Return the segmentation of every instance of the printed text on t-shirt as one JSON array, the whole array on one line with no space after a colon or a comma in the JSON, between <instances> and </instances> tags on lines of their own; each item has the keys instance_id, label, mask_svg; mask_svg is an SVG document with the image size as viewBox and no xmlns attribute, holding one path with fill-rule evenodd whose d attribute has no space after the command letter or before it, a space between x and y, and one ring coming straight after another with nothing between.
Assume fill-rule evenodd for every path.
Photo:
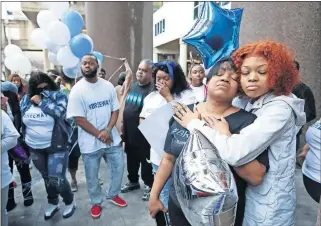
<instances>
[{"instance_id":1,"label":"printed text on t-shirt","mask_svg":"<svg viewBox=\"0 0 321 226\"><path fill-rule=\"evenodd\" d=\"M105 101L100 101L89 105L89 109L91 110L95 110L93 109L104 107L104 106L109 105L109 100L103 100Z\"/></svg>"},{"instance_id":2,"label":"printed text on t-shirt","mask_svg":"<svg viewBox=\"0 0 321 226\"><path fill-rule=\"evenodd\" d=\"M43 113L27 113L23 116L26 118L43 118L48 116Z\"/></svg>"}]
</instances>

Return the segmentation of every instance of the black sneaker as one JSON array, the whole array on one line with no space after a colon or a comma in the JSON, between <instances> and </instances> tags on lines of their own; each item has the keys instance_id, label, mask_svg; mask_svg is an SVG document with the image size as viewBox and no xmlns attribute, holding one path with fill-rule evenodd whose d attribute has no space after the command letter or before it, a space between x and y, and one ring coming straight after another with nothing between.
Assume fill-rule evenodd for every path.
<instances>
[{"instance_id":1,"label":"black sneaker","mask_svg":"<svg viewBox=\"0 0 321 226\"><path fill-rule=\"evenodd\" d=\"M145 185L144 189L144 193L142 197L142 200L145 201L149 201L150 193L151 191L151 187L150 187L146 185Z\"/></svg>"},{"instance_id":2,"label":"black sneaker","mask_svg":"<svg viewBox=\"0 0 321 226\"><path fill-rule=\"evenodd\" d=\"M121 189L121 193L125 193L135 190L140 189L140 185L139 183L135 183L129 182L125 184Z\"/></svg>"}]
</instances>

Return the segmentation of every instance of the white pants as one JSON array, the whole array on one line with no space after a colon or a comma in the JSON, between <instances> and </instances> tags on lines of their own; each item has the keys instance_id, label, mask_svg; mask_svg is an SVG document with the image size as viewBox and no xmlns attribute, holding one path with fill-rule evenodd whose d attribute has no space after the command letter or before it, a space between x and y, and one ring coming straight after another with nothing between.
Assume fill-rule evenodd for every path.
<instances>
[{"instance_id":1,"label":"white pants","mask_svg":"<svg viewBox=\"0 0 321 226\"><path fill-rule=\"evenodd\" d=\"M8 226L8 216L6 208L7 203L8 199L8 197L9 185L1 189L1 226Z\"/></svg>"}]
</instances>

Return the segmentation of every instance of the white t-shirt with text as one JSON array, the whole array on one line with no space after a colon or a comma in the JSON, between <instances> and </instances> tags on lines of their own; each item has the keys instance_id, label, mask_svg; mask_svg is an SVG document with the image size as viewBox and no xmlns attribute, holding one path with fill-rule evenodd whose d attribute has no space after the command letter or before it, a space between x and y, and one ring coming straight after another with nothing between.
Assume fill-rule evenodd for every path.
<instances>
[{"instance_id":1,"label":"white t-shirt with text","mask_svg":"<svg viewBox=\"0 0 321 226\"><path fill-rule=\"evenodd\" d=\"M167 104L166 100L163 96L162 97L158 91L154 91L147 96L145 97L144 102L143 108L140 115L141 118L146 118L156 111L158 109L163 106ZM174 100L187 105L192 104L197 102L194 92L191 90L187 90L182 92L180 96L175 96L174 94ZM154 164L159 166L164 152L164 150L155 150L151 147L150 160L153 164Z\"/></svg>"},{"instance_id":2,"label":"white t-shirt with text","mask_svg":"<svg viewBox=\"0 0 321 226\"><path fill-rule=\"evenodd\" d=\"M46 114L42 111L40 107L32 105L26 112L23 117L22 120L26 127L25 141L28 146L34 149L44 149L50 147L51 145L52 134L55 121L54 122L54 118Z\"/></svg>"},{"instance_id":3,"label":"white t-shirt with text","mask_svg":"<svg viewBox=\"0 0 321 226\"><path fill-rule=\"evenodd\" d=\"M96 83L88 83L84 77L78 82L76 84L72 89L69 96L67 111L67 118L80 117L84 117L98 130L102 130L106 128L110 120L112 112L119 110L120 107L117 98L116 92L114 86L109 82L99 78ZM117 131L116 127L113 127L112 134L113 142L109 145L102 143L100 140L88 133L78 126L78 142L81 153L87 154L92 153L98 150L112 146L120 145L121 139Z\"/></svg>"}]
</instances>

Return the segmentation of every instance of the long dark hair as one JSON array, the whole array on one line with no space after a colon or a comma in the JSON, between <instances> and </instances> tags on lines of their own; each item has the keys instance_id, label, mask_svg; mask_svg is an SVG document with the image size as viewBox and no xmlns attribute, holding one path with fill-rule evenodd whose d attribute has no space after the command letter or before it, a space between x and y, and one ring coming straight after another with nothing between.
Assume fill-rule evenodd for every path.
<instances>
[{"instance_id":1,"label":"long dark hair","mask_svg":"<svg viewBox=\"0 0 321 226\"><path fill-rule=\"evenodd\" d=\"M46 83L48 84L46 88L46 90L53 91L58 91L59 89L59 88L46 73L39 71L33 71L30 76L29 83L29 87L28 94L29 92L29 97L31 97L35 95L39 95L39 88L37 88L38 85L42 83Z\"/></svg>"},{"instance_id":2,"label":"long dark hair","mask_svg":"<svg viewBox=\"0 0 321 226\"><path fill-rule=\"evenodd\" d=\"M169 70L167 65L172 66L173 76L173 86L170 91L173 94L180 96L181 93L189 88L185 75L180 65L177 63L173 61L162 61L160 62L155 64L153 70L152 77L153 75L154 85L154 91L157 91L156 84L156 75L159 70L160 70L166 73L170 74L170 70Z\"/></svg>"}]
</instances>

